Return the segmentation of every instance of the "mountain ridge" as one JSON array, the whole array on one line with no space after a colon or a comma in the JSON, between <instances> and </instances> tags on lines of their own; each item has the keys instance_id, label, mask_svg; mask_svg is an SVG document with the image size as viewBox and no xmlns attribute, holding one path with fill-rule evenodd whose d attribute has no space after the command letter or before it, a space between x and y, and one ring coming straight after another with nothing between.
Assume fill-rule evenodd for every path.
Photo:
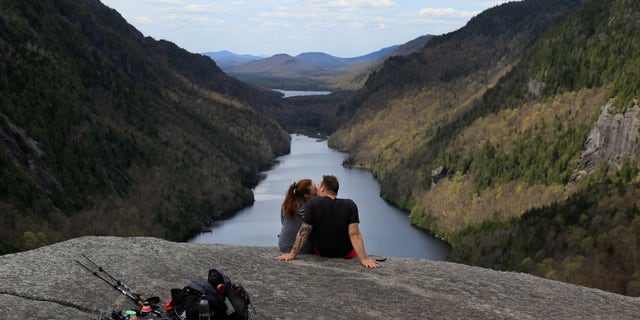
<instances>
[{"instance_id":1,"label":"mountain ridge","mask_svg":"<svg viewBox=\"0 0 640 320\"><path fill-rule=\"evenodd\" d=\"M304 61L308 63L316 64L326 66L343 66L347 64L356 63L363 61L367 62L372 59L376 59L385 55L401 46L399 45L394 45L377 50L360 56L350 57L339 57L323 52L303 52L295 56L285 53L280 53L270 56L266 56L247 54L238 54L225 50L214 52L203 52L201 54L212 58L224 72L232 71L237 65L230 67L227 63L226 59L241 60L247 61L243 64L245 64L259 60L267 60L271 58L282 56L287 56Z\"/></svg>"},{"instance_id":2,"label":"mountain ridge","mask_svg":"<svg viewBox=\"0 0 640 320\"><path fill-rule=\"evenodd\" d=\"M264 56L259 56L247 54L238 54L225 50L221 51L213 52L204 52L200 54L209 57L214 60L219 67L224 71L228 70L228 69L240 66L253 61L259 60L265 58Z\"/></svg>"},{"instance_id":3,"label":"mountain ridge","mask_svg":"<svg viewBox=\"0 0 640 320\"><path fill-rule=\"evenodd\" d=\"M294 90L318 90L323 91L327 90L334 91L353 89L362 85L369 73L379 67L386 58L393 55L406 55L418 50L433 36L427 35L419 37L401 45L390 46L361 56L345 58L338 57L322 52L304 52L294 56L284 53L277 54L267 58L246 60L242 63L237 63L238 57L234 59L214 59L225 72L244 81L267 87Z\"/></svg>"},{"instance_id":4,"label":"mountain ridge","mask_svg":"<svg viewBox=\"0 0 640 320\"><path fill-rule=\"evenodd\" d=\"M0 252L24 250L86 234L152 235L177 240L184 240L190 232L207 224L214 216L249 205L253 200L251 189L260 179L259 173L277 155L289 152L289 136L266 112L285 103L276 93L243 83L224 74L210 58L188 52L167 41L158 41L144 36L124 20L121 15L97 1L45 1L32 2L0 1L0 12L13 18L0 20L0 53L2 57L0 79L0 175L0 200Z\"/></svg>"}]
</instances>

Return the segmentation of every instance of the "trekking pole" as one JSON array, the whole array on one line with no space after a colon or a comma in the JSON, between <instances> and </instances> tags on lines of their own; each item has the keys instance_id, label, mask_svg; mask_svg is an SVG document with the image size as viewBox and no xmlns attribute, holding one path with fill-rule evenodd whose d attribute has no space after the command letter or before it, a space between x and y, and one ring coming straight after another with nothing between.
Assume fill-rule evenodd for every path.
<instances>
[{"instance_id":1,"label":"trekking pole","mask_svg":"<svg viewBox=\"0 0 640 320\"><path fill-rule=\"evenodd\" d=\"M91 267L77 260L75 261L94 275L102 280L108 284L128 297L140 306L144 305L145 298L139 294L136 293L129 287L117 278L105 270L100 266L92 260L85 255L83 253L82 255L85 259L90 262L93 267ZM155 299L155 297L150 299Z\"/></svg>"},{"instance_id":2,"label":"trekking pole","mask_svg":"<svg viewBox=\"0 0 640 320\"><path fill-rule=\"evenodd\" d=\"M100 271L107 275L110 278L118 285L121 286L128 291L134 293L133 290L117 278L105 270L95 262L88 257L84 254L80 254Z\"/></svg>"}]
</instances>

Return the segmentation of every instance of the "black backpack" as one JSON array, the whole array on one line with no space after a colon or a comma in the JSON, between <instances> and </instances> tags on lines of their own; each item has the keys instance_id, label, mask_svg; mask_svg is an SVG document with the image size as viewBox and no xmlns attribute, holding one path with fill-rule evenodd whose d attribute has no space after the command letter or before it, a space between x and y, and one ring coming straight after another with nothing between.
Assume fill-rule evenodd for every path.
<instances>
[{"instance_id":1,"label":"black backpack","mask_svg":"<svg viewBox=\"0 0 640 320\"><path fill-rule=\"evenodd\" d=\"M169 313L170 318L185 320L198 320L200 303L201 299L206 299L208 303L210 319L217 319L244 320L249 319L249 306L251 302L249 294L241 285L232 283L229 278L217 269L210 269L208 275L208 279L198 278L191 281L188 285L181 289L171 289L171 301L169 304L173 309Z\"/></svg>"}]
</instances>

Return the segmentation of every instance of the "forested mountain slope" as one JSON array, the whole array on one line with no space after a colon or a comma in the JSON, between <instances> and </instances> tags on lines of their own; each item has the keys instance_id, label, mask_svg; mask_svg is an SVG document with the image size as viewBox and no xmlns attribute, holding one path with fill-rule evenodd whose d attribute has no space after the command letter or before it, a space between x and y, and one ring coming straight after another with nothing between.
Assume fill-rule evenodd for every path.
<instances>
[{"instance_id":1,"label":"forested mountain slope","mask_svg":"<svg viewBox=\"0 0 640 320\"><path fill-rule=\"evenodd\" d=\"M247 205L253 201L250 188L258 182L260 169L271 162L273 156L289 151L289 136L263 112L279 107L281 100L277 95L251 87L225 75L210 58L186 52L169 42L145 38L115 11L104 6L97 0L61 0L21 1L1 0L0 5L0 198L0 242L3 252L26 249L82 235L149 235L178 240L213 216Z\"/></svg>"},{"instance_id":2,"label":"forested mountain slope","mask_svg":"<svg viewBox=\"0 0 640 320\"><path fill-rule=\"evenodd\" d=\"M431 188L431 170L442 165L442 149L451 138L460 121L468 114L477 112L477 103L488 89L494 86L519 60L527 48L546 30L577 8L584 1L526 1L506 4L486 11L473 18L465 27L455 32L433 38L422 51L406 57L393 57L386 61L383 68L369 77L365 86L338 109L338 117L347 124L331 136L331 144L350 153L352 164L369 166L382 184L382 194L404 208L410 208L420 195Z\"/></svg>"},{"instance_id":3,"label":"forested mountain slope","mask_svg":"<svg viewBox=\"0 0 640 320\"><path fill-rule=\"evenodd\" d=\"M640 2L627 0L591 1L560 1L551 0L508 3L483 12L458 31L432 39L421 52L405 58L390 59L351 100L340 107L341 119L348 124L331 136L331 144L350 153L349 164L369 166L381 183L383 196L411 212L411 221L447 238L453 246L452 260L494 268L520 271L631 295L640 295L640 235L638 160L639 123L637 101L639 87L640 36L639 32Z\"/></svg>"}]
</instances>

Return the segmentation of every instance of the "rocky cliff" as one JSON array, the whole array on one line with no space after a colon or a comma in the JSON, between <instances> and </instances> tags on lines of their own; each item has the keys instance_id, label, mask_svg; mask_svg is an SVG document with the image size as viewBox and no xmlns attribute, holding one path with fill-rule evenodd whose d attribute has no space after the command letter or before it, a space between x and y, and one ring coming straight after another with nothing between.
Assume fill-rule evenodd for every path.
<instances>
[{"instance_id":1,"label":"rocky cliff","mask_svg":"<svg viewBox=\"0 0 640 320\"><path fill-rule=\"evenodd\" d=\"M622 166L623 162L628 159L637 160L640 154L640 149L638 143L640 139L640 106L636 105L622 113L616 113L612 100L602 107L602 111L585 144L585 150L580 159L580 168L579 175L595 171L604 161L608 161L608 165L617 170Z\"/></svg>"},{"instance_id":2,"label":"rocky cliff","mask_svg":"<svg viewBox=\"0 0 640 320\"><path fill-rule=\"evenodd\" d=\"M76 263L85 254L138 293L148 296L159 296L163 302L169 298L169 289L186 285L194 277L205 277L209 268L219 268L250 291L254 307L253 319L638 319L640 315L640 299L618 295L603 291L539 278L525 274L496 271L452 263L412 259L388 258L379 269L364 269L357 260L329 259L305 254L290 262L280 262L273 258L280 253L275 247L247 247L177 243L151 238L83 237L25 252L0 256L0 316L5 319L95 319L114 310L132 309L136 307L131 300Z\"/></svg>"}]
</instances>

